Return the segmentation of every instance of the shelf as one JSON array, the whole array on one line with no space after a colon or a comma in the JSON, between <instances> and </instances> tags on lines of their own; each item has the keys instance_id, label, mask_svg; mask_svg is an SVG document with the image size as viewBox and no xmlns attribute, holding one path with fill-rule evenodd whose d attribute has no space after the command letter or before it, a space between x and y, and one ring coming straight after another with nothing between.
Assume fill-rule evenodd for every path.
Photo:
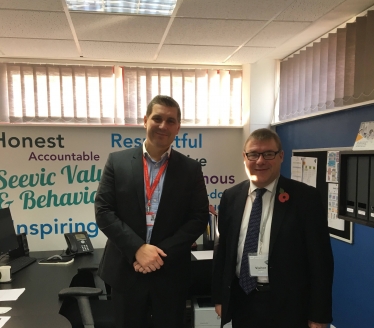
<instances>
[{"instance_id":1,"label":"shelf","mask_svg":"<svg viewBox=\"0 0 374 328\"><path fill-rule=\"evenodd\" d=\"M367 226L372 227L374 228L374 222L372 221L365 220L351 217L348 217L343 215L339 215L339 219L341 219L352 222L360 224Z\"/></svg>"}]
</instances>

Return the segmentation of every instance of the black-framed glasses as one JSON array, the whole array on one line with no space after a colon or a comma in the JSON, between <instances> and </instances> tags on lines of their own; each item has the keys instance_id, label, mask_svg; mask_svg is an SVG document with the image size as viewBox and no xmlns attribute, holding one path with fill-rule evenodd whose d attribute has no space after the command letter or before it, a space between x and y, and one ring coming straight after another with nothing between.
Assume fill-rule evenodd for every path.
<instances>
[{"instance_id":1,"label":"black-framed glasses","mask_svg":"<svg viewBox=\"0 0 374 328\"><path fill-rule=\"evenodd\" d=\"M270 160L274 159L276 155L281 151L279 150L277 151L268 151L260 153L255 152L251 152L245 153L246 156L249 161L255 161L259 159L261 155L266 160Z\"/></svg>"}]
</instances>

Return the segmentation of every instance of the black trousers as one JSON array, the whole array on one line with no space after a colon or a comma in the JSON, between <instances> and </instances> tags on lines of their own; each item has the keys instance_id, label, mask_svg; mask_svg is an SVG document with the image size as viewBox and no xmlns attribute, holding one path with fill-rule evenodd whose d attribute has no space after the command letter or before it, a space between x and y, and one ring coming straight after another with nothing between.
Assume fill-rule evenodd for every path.
<instances>
[{"instance_id":1,"label":"black trousers","mask_svg":"<svg viewBox=\"0 0 374 328\"><path fill-rule=\"evenodd\" d=\"M170 279L161 284L159 277L153 280L152 273L147 273L139 277L138 282L127 291L121 291L112 287L112 301L114 308L116 324L116 328L181 328L184 324L184 316L186 304L187 288L184 284L181 286L180 282Z\"/></svg>"},{"instance_id":2,"label":"black trousers","mask_svg":"<svg viewBox=\"0 0 374 328\"><path fill-rule=\"evenodd\" d=\"M291 312L288 317L286 314L283 322L279 322L278 319L274 318L274 310L271 305L272 291L253 291L247 296L240 286L238 278L235 278L231 287L231 292L230 307L232 310L232 327L235 328L308 328L308 321L306 318L304 322L302 320L295 323L295 317Z\"/></svg>"},{"instance_id":3,"label":"black trousers","mask_svg":"<svg viewBox=\"0 0 374 328\"><path fill-rule=\"evenodd\" d=\"M254 291L247 295L239 285L239 280L235 278L232 284L230 306L233 310L232 315L232 328L272 328L276 327L273 322L270 307L270 292L268 291L264 292Z\"/></svg>"}]
</instances>

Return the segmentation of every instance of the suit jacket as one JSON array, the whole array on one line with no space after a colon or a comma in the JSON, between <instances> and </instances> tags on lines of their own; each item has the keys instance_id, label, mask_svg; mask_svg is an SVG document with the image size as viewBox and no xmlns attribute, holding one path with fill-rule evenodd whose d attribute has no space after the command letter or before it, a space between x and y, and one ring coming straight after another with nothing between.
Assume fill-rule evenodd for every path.
<instances>
[{"instance_id":1,"label":"suit jacket","mask_svg":"<svg viewBox=\"0 0 374 328\"><path fill-rule=\"evenodd\" d=\"M146 223L144 181L142 156L143 157L142 147L111 153L104 168L95 199L95 207L96 221L100 229L108 238L99 270L99 274L106 283L119 290L125 291L136 283L139 278L143 274L135 272L133 266L136 251L145 243L146 235ZM161 269L146 275L153 279L162 279L158 282L165 284L165 280L170 279L185 284L189 275L191 245L203 232L206 228L209 217L207 194L200 163L172 150L165 176L162 193L150 243L162 249L168 255L164 258L164 264Z\"/></svg>"},{"instance_id":2,"label":"suit jacket","mask_svg":"<svg viewBox=\"0 0 374 328\"><path fill-rule=\"evenodd\" d=\"M307 320L320 323L330 323L332 319L332 299L333 259L327 223L327 215L321 202L319 194L316 189L305 184L280 176L276 189L270 238L268 270L271 298L271 306L275 327L294 328L307 327ZM242 218L248 194L250 182L245 181L224 192L220 203L218 225L220 235L214 255L212 292L214 304L222 304L222 325L231 320L230 295L230 287L236 272L238 241ZM288 193L289 199L283 202L279 199L280 189Z\"/></svg>"}]
</instances>

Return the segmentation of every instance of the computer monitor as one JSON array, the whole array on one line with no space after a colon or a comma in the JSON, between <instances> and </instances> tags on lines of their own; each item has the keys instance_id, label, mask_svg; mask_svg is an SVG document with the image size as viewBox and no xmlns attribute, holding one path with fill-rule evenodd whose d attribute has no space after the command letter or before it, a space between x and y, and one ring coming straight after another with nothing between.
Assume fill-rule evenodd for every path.
<instances>
[{"instance_id":1,"label":"computer monitor","mask_svg":"<svg viewBox=\"0 0 374 328\"><path fill-rule=\"evenodd\" d=\"M7 253L18 248L18 242L14 227L14 226L9 206L8 208L6 208L0 209L0 255L6 254Z\"/></svg>"}]
</instances>

